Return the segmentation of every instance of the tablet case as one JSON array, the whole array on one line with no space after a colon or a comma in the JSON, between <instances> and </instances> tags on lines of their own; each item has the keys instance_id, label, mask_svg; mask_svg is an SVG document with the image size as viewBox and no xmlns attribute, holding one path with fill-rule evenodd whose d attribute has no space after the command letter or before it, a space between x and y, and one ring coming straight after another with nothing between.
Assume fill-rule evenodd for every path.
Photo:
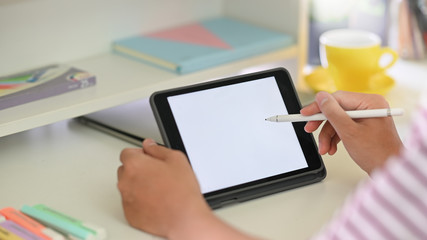
<instances>
[{"instance_id":1,"label":"tablet case","mask_svg":"<svg viewBox=\"0 0 427 240\"><path fill-rule=\"evenodd\" d=\"M225 191L221 190L214 194L208 193L203 195L210 207L214 209L228 205L241 202L280 192L318 182L322 180L326 177L326 171L321 156L317 154L317 149L313 135L307 133L304 139L313 143L315 147L317 156L319 160L319 168L315 170L298 174L288 177L251 186L243 186L236 189L232 186L231 190ZM200 84L162 91L153 93L150 98L150 103L161 134L164 142L167 147L171 147L172 145L169 139L160 116L159 112L163 110L158 108L155 99L157 95L169 92L170 91L184 90L190 87L208 85L213 82L206 82ZM297 97L297 94L292 82L289 74L285 68L276 68L274 69L268 70L250 74L213 81L214 82L226 82L230 80L235 80L239 78L249 77L277 71L284 71L288 76L289 83L291 87L290 91L294 92ZM292 123L296 124L303 128L305 122ZM301 108L298 97L296 98L299 109Z\"/></svg>"}]
</instances>

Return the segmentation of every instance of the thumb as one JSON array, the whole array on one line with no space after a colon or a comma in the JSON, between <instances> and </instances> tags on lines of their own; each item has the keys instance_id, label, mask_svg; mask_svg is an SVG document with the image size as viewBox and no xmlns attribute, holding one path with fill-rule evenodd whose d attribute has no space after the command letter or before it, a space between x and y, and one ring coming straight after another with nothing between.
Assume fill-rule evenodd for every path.
<instances>
[{"instance_id":1,"label":"thumb","mask_svg":"<svg viewBox=\"0 0 427 240\"><path fill-rule=\"evenodd\" d=\"M352 127L355 123L348 115L333 96L326 92L319 92L316 96L316 101L319 107L321 112L325 115L329 122L338 134L340 136L342 136L342 132Z\"/></svg>"},{"instance_id":2,"label":"thumb","mask_svg":"<svg viewBox=\"0 0 427 240\"><path fill-rule=\"evenodd\" d=\"M158 159L163 160L167 159L168 155L174 150L172 150L163 146L158 145L154 140L150 139L146 139L142 142L142 146L144 153Z\"/></svg>"}]
</instances>

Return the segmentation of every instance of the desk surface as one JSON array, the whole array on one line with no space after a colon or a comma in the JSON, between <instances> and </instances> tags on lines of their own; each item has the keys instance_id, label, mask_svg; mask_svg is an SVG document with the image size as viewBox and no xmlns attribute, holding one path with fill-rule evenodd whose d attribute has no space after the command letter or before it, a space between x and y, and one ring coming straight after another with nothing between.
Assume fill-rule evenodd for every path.
<instances>
[{"instance_id":1,"label":"desk surface","mask_svg":"<svg viewBox=\"0 0 427 240\"><path fill-rule=\"evenodd\" d=\"M110 239L152 239L153 237L132 228L126 223L121 207L120 196L116 186L120 150L133 145L81 125L74 120L68 120L0 138L0 208L10 206L18 208L25 204L32 204L42 203L84 220L106 227ZM318 231L329 219L360 180L366 178L366 174L355 165L342 147L334 157L325 156L324 159L328 174L327 178L322 182L216 210L215 213L226 221L242 230L267 239L306 239ZM418 63L399 62L389 73L397 80L397 86L386 96L393 107L405 107L407 113L404 117L396 118L396 124L402 137L406 135L411 113L415 107L421 86L427 76L426 62Z\"/></svg>"},{"instance_id":2,"label":"desk surface","mask_svg":"<svg viewBox=\"0 0 427 240\"><path fill-rule=\"evenodd\" d=\"M108 231L109 239L149 239L151 237L129 227L124 218L121 207L120 196L116 188L117 178L116 172L119 165L119 153L122 148L135 146L81 125L77 122L69 120L9 136L0 139L1 165L0 183L1 194L0 207L12 206L18 208L25 204L43 203L76 217L104 226ZM339 155L332 160L326 156L325 161L329 175L323 182L217 210L216 213L227 221L246 231L271 239L281 239L285 236L301 239L308 237L327 221L336 207L340 206L345 196L365 174L348 160L345 151L340 151Z\"/></svg>"}]
</instances>

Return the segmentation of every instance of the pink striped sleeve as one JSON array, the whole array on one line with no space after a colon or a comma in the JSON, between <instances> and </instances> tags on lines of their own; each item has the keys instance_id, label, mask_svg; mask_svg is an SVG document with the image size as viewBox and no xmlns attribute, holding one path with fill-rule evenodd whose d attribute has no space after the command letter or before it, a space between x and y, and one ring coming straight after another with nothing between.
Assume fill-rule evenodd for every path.
<instances>
[{"instance_id":1,"label":"pink striped sleeve","mask_svg":"<svg viewBox=\"0 0 427 240\"><path fill-rule=\"evenodd\" d=\"M368 239L383 240L402 239L427 239L427 103L423 102L419 112L414 118L411 133L405 148L400 155L389 159L388 164L382 169L375 172L369 180L360 184L352 196L348 198L342 209L336 216L314 239L336 239L348 240L355 239L359 240Z\"/></svg>"}]
</instances>

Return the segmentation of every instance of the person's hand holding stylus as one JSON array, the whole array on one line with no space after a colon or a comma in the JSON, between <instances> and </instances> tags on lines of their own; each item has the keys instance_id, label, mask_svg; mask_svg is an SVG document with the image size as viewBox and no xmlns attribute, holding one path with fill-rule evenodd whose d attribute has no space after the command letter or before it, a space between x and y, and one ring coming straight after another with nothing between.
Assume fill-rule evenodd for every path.
<instances>
[{"instance_id":1,"label":"person's hand holding stylus","mask_svg":"<svg viewBox=\"0 0 427 240\"><path fill-rule=\"evenodd\" d=\"M344 111L357 110L378 109L391 108L383 96L367 94L339 91L332 94L324 92L319 92L316 96L316 100L312 103L302 109L300 113L305 116L308 116L319 113L323 113L327 119L320 132L318 141L319 147L319 153L323 155L327 153L331 155L335 154L337 150L337 144L341 141L354 161L365 171L369 174L376 168L381 167L389 156L397 154L402 146L402 143L395 127L393 119L390 117L353 119ZM305 125L305 130L310 133L318 129L321 125L323 121L310 121Z\"/></svg>"}]
</instances>

